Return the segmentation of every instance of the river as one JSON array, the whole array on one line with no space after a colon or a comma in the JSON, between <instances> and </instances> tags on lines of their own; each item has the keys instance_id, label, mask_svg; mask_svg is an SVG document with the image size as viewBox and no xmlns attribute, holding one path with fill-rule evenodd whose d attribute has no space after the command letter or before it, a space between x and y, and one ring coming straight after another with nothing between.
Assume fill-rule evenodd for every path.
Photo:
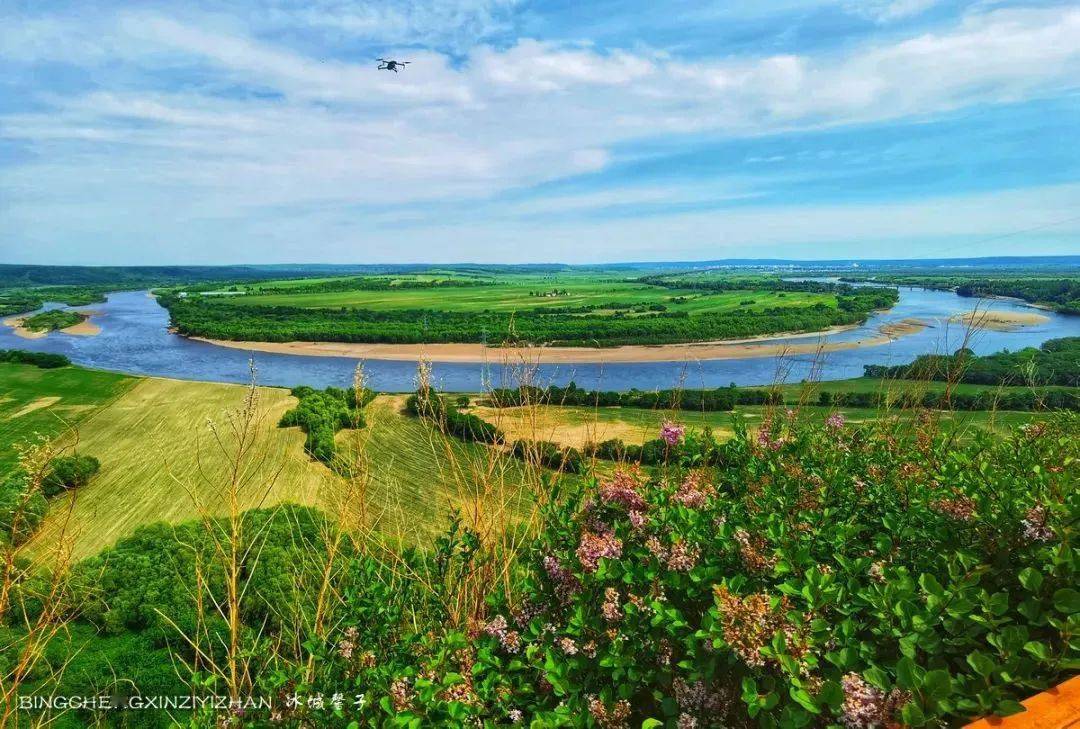
<instances>
[{"instance_id":1,"label":"river","mask_svg":"<svg viewBox=\"0 0 1080 729\"><path fill-rule=\"evenodd\" d=\"M305 384L317 387L350 385L357 360L349 358L248 352L187 339L168 331L168 314L147 291L109 293L107 302L80 308L96 312L90 319L102 329L96 336L77 336L55 331L40 339L19 338L9 326L0 326L0 349L22 349L63 354L79 365L128 373L202 381L245 382L249 379L249 358L254 358L259 384L281 386ZM888 311L875 314L862 327L821 337L825 341L844 341L864 338L885 324L915 317L930 324L926 329L882 345L835 351L820 356L804 355L682 362L545 365L531 369L529 376L537 384L576 382L580 387L610 390L673 388L712 388L729 385L758 385L812 378L830 380L861 376L865 364L903 364L924 353L952 352L963 342L964 327L947 321L953 315L971 310L979 302L949 292L902 288L898 305ZM1038 345L1048 339L1080 335L1080 319L1040 310L1048 320L1013 331L979 331L968 344L979 354ZM469 392L516 383L522 368L495 362L489 364L435 363L432 368L436 385L444 391ZM364 365L370 387L383 391L398 392L414 389L416 365L410 362L369 360ZM996 300L979 304L1000 311L1030 313L1036 310L1018 301ZM806 343L806 337L775 340Z\"/></svg>"}]
</instances>

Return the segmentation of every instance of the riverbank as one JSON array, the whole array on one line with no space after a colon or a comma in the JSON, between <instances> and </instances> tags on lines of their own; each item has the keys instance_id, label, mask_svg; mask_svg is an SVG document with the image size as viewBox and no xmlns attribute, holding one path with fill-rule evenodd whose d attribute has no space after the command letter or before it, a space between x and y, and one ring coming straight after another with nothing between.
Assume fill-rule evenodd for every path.
<instances>
[{"instance_id":1,"label":"riverbank","mask_svg":"<svg viewBox=\"0 0 1080 729\"><path fill-rule=\"evenodd\" d=\"M906 319L884 325L873 335L850 341L823 342L818 339L837 330L798 335L777 335L749 340L656 345L634 345L606 348L570 347L494 347L472 343L395 344L323 342L260 342L213 340L196 337L192 339L228 348L283 354L397 361L417 361L422 359L447 363L520 362L524 364L578 364L672 362L735 359L823 353L882 345L921 331L928 326L923 320ZM792 338L814 340L796 343L775 340Z\"/></svg>"}]
</instances>

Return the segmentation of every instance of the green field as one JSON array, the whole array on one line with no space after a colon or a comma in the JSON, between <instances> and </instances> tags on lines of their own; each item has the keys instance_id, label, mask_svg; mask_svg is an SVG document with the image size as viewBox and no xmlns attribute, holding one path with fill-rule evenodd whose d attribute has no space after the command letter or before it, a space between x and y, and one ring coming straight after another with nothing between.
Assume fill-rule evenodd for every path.
<instances>
[{"instance_id":1,"label":"green field","mask_svg":"<svg viewBox=\"0 0 1080 729\"><path fill-rule=\"evenodd\" d=\"M391 290L366 290L320 291L311 289L327 283L347 284L351 279L303 279L235 287L242 295L219 297L223 304L235 306L292 306L304 308L328 308L345 307L384 311L400 309L423 309L464 312L516 312L613 304L627 308L661 303L671 312L702 313L721 313L739 310L758 311L768 308L809 306L820 303L832 307L836 306L836 295L826 293L769 291L765 289L713 292L688 289L668 289L646 284L629 282L612 275L568 274L554 275L525 275L477 277L422 275L371 277L367 280L385 281L396 288ZM478 281L484 285L468 286L444 286L417 289L401 287L401 283L418 281ZM596 309L592 313L615 313L613 309Z\"/></svg>"}]
</instances>

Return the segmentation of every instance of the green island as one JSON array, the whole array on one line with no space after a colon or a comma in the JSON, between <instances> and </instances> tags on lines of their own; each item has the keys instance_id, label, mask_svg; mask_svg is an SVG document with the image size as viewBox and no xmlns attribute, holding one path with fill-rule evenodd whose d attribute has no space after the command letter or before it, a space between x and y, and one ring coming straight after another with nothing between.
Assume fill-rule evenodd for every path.
<instances>
[{"instance_id":1,"label":"green island","mask_svg":"<svg viewBox=\"0 0 1080 729\"><path fill-rule=\"evenodd\" d=\"M162 291L158 299L169 311L173 325L180 334L223 340L283 342L294 341L360 342L400 344L425 343L524 343L557 346L608 346L715 341L790 332L810 332L861 323L875 310L890 308L898 299L894 289L881 287L863 288L809 281L791 282L772 275L730 275L722 272L685 274L616 270L578 270L561 267L520 271L485 267L427 271L409 274L252 282L225 287L206 286Z\"/></svg>"},{"instance_id":2,"label":"green island","mask_svg":"<svg viewBox=\"0 0 1080 729\"><path fill-rule=\"evenodd\" d=\"M22 325L25 329L35 332L45 332L65 329L81 323L87 319L86 315L77 312L57 309L36 314L23 320Z\"/></svg>"}]
</instances>

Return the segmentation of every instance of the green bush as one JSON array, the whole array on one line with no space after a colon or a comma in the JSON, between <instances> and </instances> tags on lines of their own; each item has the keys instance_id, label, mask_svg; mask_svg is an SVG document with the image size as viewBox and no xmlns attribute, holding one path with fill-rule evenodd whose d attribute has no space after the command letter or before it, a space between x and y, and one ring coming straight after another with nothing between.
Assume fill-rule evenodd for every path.
<instances>
[{"instance_id":1,"label":"green bush","mask_svg":"<svg viewBox=\"0 0 1080 729\"><path fill-rule=\"evenodd\" d=\"M50 461L48 469L42 481L42 491L46 497L51 497L66 490L83 487L98 472L100 465L98 459L92 456L78 454L70 456L61 456L54 458Z\"/></svg>"},{"instance_id":2,"label":"green bush","mask_svg":"<svg viewBox=\"0 0 1080 729\"><path fill-rule=\"evenodd\" d=\"M358 395L353 388L345 389L330 387L320 391L307 386L293 388L291 394L299 400L298 405L284 413L279 422L279 427L300 427L305 433L305 451L315 459L328 464L332 463L336 452L335 435L341 429L364 427L362 409L374 396L373 392L365 389Z\"/></svg>"}]
</instances>

